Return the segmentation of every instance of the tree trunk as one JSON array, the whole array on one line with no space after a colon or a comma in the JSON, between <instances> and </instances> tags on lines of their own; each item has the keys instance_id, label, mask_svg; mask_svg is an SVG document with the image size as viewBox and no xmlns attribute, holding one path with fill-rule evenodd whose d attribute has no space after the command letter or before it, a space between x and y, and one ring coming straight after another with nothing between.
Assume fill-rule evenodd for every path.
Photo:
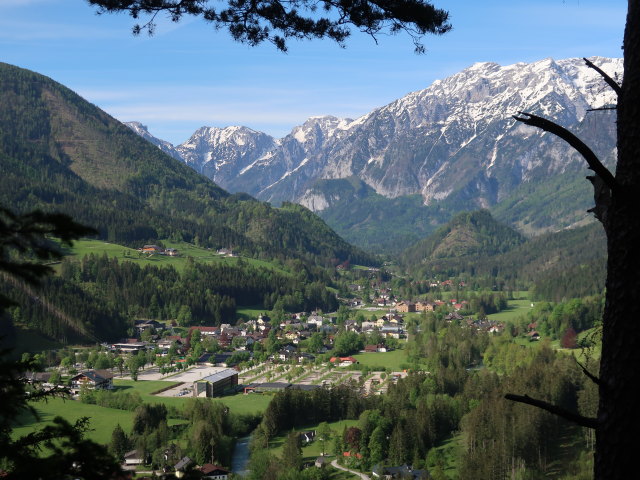
<instances>
[{"instance_id":1,"label":"tree trunk","mask_svg":"<svg viewBox=\"0 0 640 480\"><path fill-rule=\"evenodd\" d=\"M612 191L611 201L604 224L608 240L608 256L606 305L603 320L603 333L600 375L602 382L599 391L600 397L596 435L595 480L629 479L637 469L637 438L640 425L640 408L638 404L637 389L640 384L640 1L629 0L624 40L624 76L621 93L618 100L618 121L617 125L618 157L616 176L618 187Z\"/></svg>"}]
</instances>

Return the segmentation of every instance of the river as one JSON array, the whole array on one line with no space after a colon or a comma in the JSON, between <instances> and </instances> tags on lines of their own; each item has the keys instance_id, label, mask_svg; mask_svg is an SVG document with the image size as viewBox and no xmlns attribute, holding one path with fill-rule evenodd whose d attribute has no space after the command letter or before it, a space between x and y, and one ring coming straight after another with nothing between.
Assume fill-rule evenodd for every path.
<instances>
[{"instance_id":1,"label":"river","mask_svg":"<svg viewBox=\"0 0 640 480\"><path fill-rule=\"evenodd\" d=\"M246 436L248 437L243 437L237 440L234 450L232 458L232 462L231 469L234 474L241 476L245 476L247 472L247 466L249 459L250 454L249 449L250 436Z\"/></svg>"}]
</instances>

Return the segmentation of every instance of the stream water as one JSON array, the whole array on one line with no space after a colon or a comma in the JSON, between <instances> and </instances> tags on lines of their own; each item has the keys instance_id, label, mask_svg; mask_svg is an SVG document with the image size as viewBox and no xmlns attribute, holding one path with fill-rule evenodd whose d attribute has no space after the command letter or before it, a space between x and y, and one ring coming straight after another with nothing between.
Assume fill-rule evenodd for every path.
<instances>
[{"instance_id":1,"label":"stream water","mask_svg":"<svg viewBox=\"0 0 640 480\"><path fill-rule=\"evenodd\" d=\"M247 466L250 454L249 449L250 436L246 436L248 437L243 437L237 440L234 450L232 458L232 462L231 469L234 474L242 476L245 476L247 472Z\"/></svg>"}]
</instances>

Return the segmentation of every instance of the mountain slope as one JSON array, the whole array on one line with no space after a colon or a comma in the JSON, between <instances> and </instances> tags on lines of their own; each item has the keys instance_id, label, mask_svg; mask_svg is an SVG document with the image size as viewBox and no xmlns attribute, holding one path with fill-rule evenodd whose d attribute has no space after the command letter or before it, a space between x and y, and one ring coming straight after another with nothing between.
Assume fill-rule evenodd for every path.
<instances>
[{"instance_id":1,"label":"mountain slope","mask_svg":"<svg viewBox=\"0 0 640 480\"><path fill-rule=\"evenodd\" d=\"M463 212L433 233L404 251L401 256L401 264L417 278L458 277L474 282L476 286L482 286L491 288L504 287L511 289L531 289L531 299L559 301L568 298L599 294L603 292L606 268L606 241L602 227L597 223L558 232L550 232L527 240L512 229L498 222L486 211Z\"/></svg>"},{"instance_id":2,"label":"mountain slope","mask_svg":"<svg viewBox=\"0 0 640 480\"><path fill-rule=\"evenodd\" d=\"M142 139L128 128L63 86L43 76L5 64L0 64L0 162L3 174L0 180L0 202L22 212L40 207L70 213L76 219L99 229L101 238L131 246L164 238L177 238L210 247L232 247L249 255L286 258L303 258L317 264L327 264L331 258L366 263L374 262L371 258L342 240L323 223L302 209L275 209L248 196L230 195L212 182Z\"/></svg>"}]
</instances>

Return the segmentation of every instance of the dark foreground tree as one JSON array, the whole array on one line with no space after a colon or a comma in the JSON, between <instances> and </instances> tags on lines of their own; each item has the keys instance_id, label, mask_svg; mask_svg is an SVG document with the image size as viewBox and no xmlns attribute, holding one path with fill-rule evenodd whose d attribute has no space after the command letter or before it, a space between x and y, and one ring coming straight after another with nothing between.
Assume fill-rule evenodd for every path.
<instances>
[{"instance_id":1,"label":"dark foreground tree","mask_svg":"<svg viewBox=\"0 0 640 480\"><path fill-rule=\"evenodd\" d=\"M640 293L640 277L638 273L640 266L640 1L629 0L623 46L624 56L624 76L621 86L589 61L588 65L600 73L606 82L618 94L617 111L617 143L618 155L615 175L606 169L589 148L572 134L553 122L524 112L517 119L561 137L582 154L595 174L589 178L594 187L595 206L592 211L603 226L607 236L608 254L605 307L603 317L602 348L599 376L584 370L598 386L600 399L597 418L574 416L573 421L596 430L595 480L629 479L638 468L635 461L637 432L640 425L637 390L640 379L640 304L637 300ZM525 396L509 395L508 398L544 408L567 418L571 415L543 402Z\"/></svg>"},{"instance_id":2,"label":"dark foreground tree","mask_svg":"<svg viewBox=\"0 0 640 480\"><path fill-rule=\"evenodd\" d=\"M159 14L166 14L176 23L184 16L197 16L210 23L217 29L225 28L235 40L254 46L266 41L272 42L279 50L286 51L286 40L297 39L330 38L342 46L353 28L370 35L375 39L379 34L405 32L412 38L417 51L422 52L424 48L420 41L424 34L443 34L450 30L447 12L436 8L425 0L220 0L86 0L92 5L98 7L98 13L110 13L127 12L135 19L141 19L145 22L134 25L133 32L137 34L144 30L152 34L155 26L154 19Z\"/></svg>"},{"instance_id":3,"label":"dark foreground tree","mask_svg":"<svg viewBox=\"0 0 640 480\"><path fill-rule=\"evenodd\" d=\"M65 394L65 389L41 390L28 390L25 381L21 378L25 371L34 369L34 361L27 359L19 361L10 360L7 348L0 351L0 476L9 479L25 479L29 478L52 479L76 478L81 479L94 479L117 478L120 472L119 465L104 447L85 438L85 434L89 429L88 420L83 418L72 424L59 417L53 418L53 423L22 437L14 437L12 433L13 425L17 418L25 413L36 414L31 402ZM96 231L73 222L67 215L36 212L18 215L0 206L0 281L9 281L18 286L37 286L41 278L51 272L51 268L44 265L40 261L61 257L62 253L47 237L52 235L69 245L75 239ZM13 302L8 297L0 297L0 321L7 321L3 316L4 309Z\"/></svg>"}]
</instances>

